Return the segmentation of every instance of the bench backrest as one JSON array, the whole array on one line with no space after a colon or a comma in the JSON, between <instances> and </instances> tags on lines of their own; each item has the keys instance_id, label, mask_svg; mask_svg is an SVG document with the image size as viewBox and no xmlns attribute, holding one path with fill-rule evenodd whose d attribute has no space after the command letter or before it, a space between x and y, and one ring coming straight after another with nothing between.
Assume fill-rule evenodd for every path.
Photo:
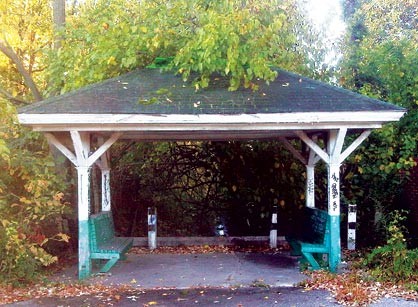
<instances>
[{"instance_id":1,"label":"bench backrest","mask_svg":"<svg viewBox=\"0 0 418 307\"><path fill-rule=\"evenodd\" d=\"M115 237L115 234L113 218L111 212L101 212L90 216L89 221L89 227L90 245L92 250L96 250L101 245L107 242Z\"/></svg>"},{"instance_id":2,"label":"bench backrest","mask_svg":"<svg viewBox=\"0 0 418 307\"><path fill-rule=\"evenodd\" d=\"M302 224L302 232L301 237L303 242L312 243L323 243L325 236L329 234L330 226L329 224L330 222L329 216L327 212L319 209L306 207L303 209Z\"/></svg>"}]
</instances>

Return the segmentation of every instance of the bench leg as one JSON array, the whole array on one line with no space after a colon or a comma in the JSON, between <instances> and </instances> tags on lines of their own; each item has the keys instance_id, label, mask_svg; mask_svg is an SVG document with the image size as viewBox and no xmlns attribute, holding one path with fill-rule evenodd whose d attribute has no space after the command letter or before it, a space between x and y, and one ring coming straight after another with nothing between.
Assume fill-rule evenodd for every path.
<instances>
[{"instance_id":1,"label":"bench leg","mask_svg":"<svg viewBox=\"0 0 418 307\"><path fill-rule=\"evenodd\" d=\"M302 252L305 259L309 262L312 267L313 270L319 270L320 268L320 266L315 258L312 253Z\"/></svg>"},{"instance_id":2,"label":"bench leg","mask_svg":"<svg viewBox=\"0 0 418 307\"><path fill-rule=\"evenodd\" d=\"M106 263L100 270L101 273L105 273L109 271L116 263L119 259L119 257L113 257L115 258L110 258Z\"/></svg>"}]
</instances>

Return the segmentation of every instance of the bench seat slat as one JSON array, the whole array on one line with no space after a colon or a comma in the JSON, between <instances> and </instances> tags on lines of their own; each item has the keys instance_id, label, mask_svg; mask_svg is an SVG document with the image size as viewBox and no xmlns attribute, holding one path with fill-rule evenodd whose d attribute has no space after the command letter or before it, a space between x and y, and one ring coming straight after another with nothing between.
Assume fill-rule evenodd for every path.
<instances>
[{"instance_id":1,"label":"bench seat slat","mask_svg":"<svg viewBox=\"0 0 418 307\"><path fill-rule=\"evenodd\" d=\"M303 252L318 253L328 253L329 251L329 246L328 246L324 244L313 244L300 242L301 246L301 250L303 254Z\"/></svg>"},{"instance_id":2,"label":"bench seat slat","mask_svg":"<svg viewBox=\"0 0 418 307\"><path fill-rule=\"evenodd\" d=\"M133 242L133 238L127 237L116 237L115 235L113 219L110 212L102 212L98 214L91 215L89 219L90 252L90 259L108 259L107 263L100 269L100 272L107 272L119 259L123 259L125 254L132 246Z\"/></svg>"}]
</instances>

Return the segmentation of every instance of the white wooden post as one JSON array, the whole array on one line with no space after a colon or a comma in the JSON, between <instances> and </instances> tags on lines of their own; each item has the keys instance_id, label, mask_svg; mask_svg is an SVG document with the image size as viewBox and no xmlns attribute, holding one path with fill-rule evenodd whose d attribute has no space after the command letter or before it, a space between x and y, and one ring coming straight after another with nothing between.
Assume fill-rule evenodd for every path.
<instances>
[{"instance_id":1,"label":"white wooden post","mask_svg":"<svg viewBox=\"0 0 418 307\"><path fill-rule=\"evenodd\" d=\"M148 210L148 241L149 249L154 250L157 246L157 209L154 207L149 207Z\"/></svg>"},{"instance_id":2,"label":"white wooden post","mask_svg":"<svg viewBox=\"0 0 418 307\"><path fill-rule=\"evenodd\" d=\"M111 199L110 178L110 168L108 158L108 154L106 151L96 162L96 163L101 171L101 211L111 211ZM99 145L103 145L103 138L98 138Z\"/></svg>"},{"instance_id":3,"label":"white wooden post","mask_svg":"<svg viewBox=\"0 0 418 307\"><path fill-rule=\"evenodd\" d=\"M310 164L306 165L306 206L312 208L316 207L315 206L315 196L314 192L315 188L315 178L314 180L315 172L314 174L315 166L313 165L308 165Z\"/></svg>"},{"instance_id":4,"label":"white wooden post","mask_svg":"<svg viewBox=\"0 0 418 307\"><path fill-rule=\"evenodd\" d=\"M89 240L89 230L88 223L90 208L90 182L91 168L89 167L79 166L81 167L76 167L78 176L78 211L79 241L78 239L79 257L78 265L79 271L79 279L83 279L89 276L91 273L90 245Z\"/></svg>"},{"instance_id":5,"label":"white wooden post","mask_svg":"<svg viewBox=\"0 0 418 307\"><path fill-rule=\"evenodd\" d=\"M341 250L340 227L340 187L339 164L334 163L328 165L328 212L330 216L330 237L331 245L329 261L330 271L335 272L338 266L341 261Z\"/></svg>"},{"instance_id":6,"label":"white wooden post","mask_svg":"<svg viewBox=\"0 0 418 307\"><path fill-rule=\"evenodd\" d=\"M313 144L323 152L316 144L317 138L315 135L311 141L307 135L300 131L295 133L310 147L308 160L304 158L300 152L284 137L279 137L279 139L283 144L289 152L291 152L295 158L305 165L306 169L306 175L305 202L307 207L315 208L315 165L319 160L327 154L320 156L316 151L311 148L312 144ZM306 143L310 141L310 145Z\"/></svg>"},{"instance_id":7,"label":"white wooden post","mask_svg":"<svg viewBox=\"0 0 418 307\"><path fill-rule=\"evenodd\" d=\"M90 210L90 188L91 166L87 162L90 152L90 135L87 133L83 133L76 131L72 131L70 132L74 148L76 155L77 163L76 167L78 176L78 219L79 233L78 231L79 238L78 243L79 257L78 261L79 275L79 279L87 278L91 273L90 242L88 222Z\"/></svg>"},{"instance_id":8,"label":"white wooden post","mask_svg":"<svg viewBox=\"0 0 418 307\"><path fill-rule=\"evenodd\" d=\"M270 248L277 248L277 231L278 223L277 225L278 206L274 204L272 212L272 217L270 233Z\"/></svg>"},{"instance_id":9,"label":"white wooden post","mask_svg":"<svg viewBox=\"0 0 418 307\"><path fill-rule=\"evenodd\" d=\"M309 157L306 166L306 206L312 208L316 207L315 206L315 167L316 163L320 160L320 157L317 155L315 153L311 148L309 151ZM317 141L316 137L312 140Z\"/></svg>"},{"instance_id":10,"label":"white wooden post","mask_svg":"<svg viewBox=\"0 0 418 307\"><path fill-rule=\"evenodd\" d=\"M329 157L328 168L328 213L330 216L330 238L331 244L329 258L330 271L335 272L341 261L341 247L340 224L340 157L347 129L342 128L338 130L330 130L328 138L328 147L327 149Z\"/></svg>"},{"instance_id":11,"label":"white wooden post","mask_svg":"<svg viewBox=\"0 0 418 307\"><path fill-rule=\"evenodd\" d=\"M357 208L356 204L349 204L348 209L347 233L347 246L348 250L355 250L356 246L356 216Z\"/></svg>"},{"instance_id":12,"label":"white wooden post","mask_svg":"<svg viewBox=\"0 0 418 307\"><path fill-rule=\"evenodd\" d=\"M102 211L111 211L111 205L110 176L110 169L103 169L101 170L102 180Z\"/></svg>"}]
</instances>

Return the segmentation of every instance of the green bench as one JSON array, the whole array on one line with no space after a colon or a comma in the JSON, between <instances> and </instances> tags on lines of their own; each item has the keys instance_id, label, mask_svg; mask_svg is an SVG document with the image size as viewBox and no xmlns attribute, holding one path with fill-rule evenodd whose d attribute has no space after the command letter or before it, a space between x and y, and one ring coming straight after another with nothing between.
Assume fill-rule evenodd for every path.
<instances>
[{"instance_id":1,"label":"green bench","mask_svg":"<svg viewBox=\"0 0 418 307\"><path fill-rule=\"evenodd\" d=\"M100 269L100 272L104 273L109 271L116 263L120 259L125 259L125 254L132 246L133 242L133 238L127 237L116 237L115 234L114 224L111 212L102 212L90 216L89 221L90 256L91 260L95 259L108 260Z\"/></svg>"},{"instance_id":2,"label":"green bench","mask_svg":"<svg viewBox=\"0 0 418 307\"><path fill-rule=\"evenodd\" d=\"M287 236L286 237L287 240L292 249L291 255L302 255L306 261L310 264L313 270L320 269L320 266L315 256L330 253L330 219L328 213L325 211L314 208L304 207L297 221L300 226L297 231L295 231Z\"/></svg>"}]
</instances>

